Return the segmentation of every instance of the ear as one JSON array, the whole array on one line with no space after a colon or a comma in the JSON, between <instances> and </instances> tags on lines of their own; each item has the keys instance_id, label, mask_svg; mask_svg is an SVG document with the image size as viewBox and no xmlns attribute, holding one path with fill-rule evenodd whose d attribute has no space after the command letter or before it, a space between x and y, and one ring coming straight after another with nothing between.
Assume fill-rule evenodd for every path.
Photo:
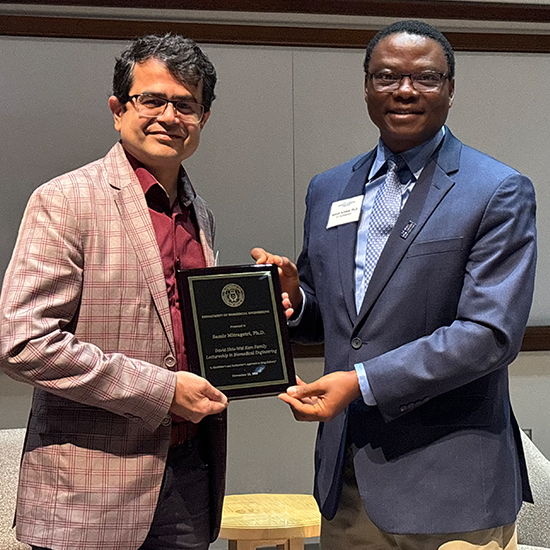
<instances>
[{"instance_id":1,"label":"ear","mask_svg":"<svg viewBox=\"0 0 550 550\"><path fill-rule=\"evenodd\" d=\"M453 102L454 98L455 90L455 83L454 79L449 82L449 108L452 107Z\"/></svg>"},{"instance_id":2,"label":"ear","mask_svg":"<svg viewBox=\"0 0 550 550\"><path fill-rule=\"evenodd\" d=\"M114 124L115 130L120 131L121 123L121 119L122 115L126 110L125 106L114 96L110 96L108 101L110 109L113 115L114 120Z\"/></svg>"},{"instance_id":3,"label":"ear","mask_svg":"<svg viewBox=\"0 0 550 550\"><path fill-rule=\"evenodd\" d=\"M211 114L211 111L209 111L204 114L202 119L200 123L200 130L202 131Z\"/></svg>"},{"instance_id":4,"label":"ear","mask_svg":"<svg viewBox=\"0 0 550 550\"><path fill-rule=\"evenodd\" d=\"M364 85L364 98L367 103L368 100L368 76L369 75L365 74Z\"/></svg>"}]
</instances>

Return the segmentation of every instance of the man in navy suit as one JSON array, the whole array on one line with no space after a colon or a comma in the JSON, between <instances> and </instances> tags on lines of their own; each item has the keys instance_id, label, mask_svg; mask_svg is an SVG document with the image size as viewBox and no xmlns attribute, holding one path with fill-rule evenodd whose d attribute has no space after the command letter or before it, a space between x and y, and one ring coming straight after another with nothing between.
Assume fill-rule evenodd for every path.
<instances>
[{"instance_id":1,"label":"man in navy suit","mask_svg":"<svg viewBox=\"0 0 550 550\"><path fill-rule=\"evenodd\" d=\"M531 181L513 169L461 143L444 124L454 97L454 54L446 38L432 26L416 21L403 21L381 30L367 47L365 63L365 97L371 119L380 130L380 141L374 150L313 178L308 191L303 250L296 266L286 259L256 248L252 256L260 263L278 263L294 340L303 343L325 342L325 376L310 384L301 383L279 396L290 405L297 420L320 421L315 454L315 495L323 515L321 541L323 550L360 549L407 549L516 548L515 522L522 500L531 498L518 428L511 409L508 387L508 367L519 351L532 299L536 258L535 199Z\"/></svg>"}]
</instances>

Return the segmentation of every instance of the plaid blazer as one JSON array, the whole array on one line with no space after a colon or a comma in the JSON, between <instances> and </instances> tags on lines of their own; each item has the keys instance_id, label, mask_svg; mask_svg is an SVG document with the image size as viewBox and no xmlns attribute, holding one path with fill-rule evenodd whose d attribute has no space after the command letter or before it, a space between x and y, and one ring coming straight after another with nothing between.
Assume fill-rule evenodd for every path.
<instances>
[{"instance_id":1,"label":"plaid blazer","mask_svg":"<svg viewBox=\"0 0 550 550\"><path fill-rule=\"evenodd\" d=\"M150 528L163 476L169 443L171 419L169 409L175 387L173 334L165 280L155 234L141 186L119 143L104 158L47 182L33 193L25 212L13 256L5 276L0 303L0 365L12 378L32 384L35 388L21 468L16 519L18 540L57 550L132 550L139 547ZM205 418L199 431L210 453L211 479L212 541L218 533L225 478L225 414ZM213 265L214 217L200 196L193 199L206 265Z\"/></svg>"}]
</instances>

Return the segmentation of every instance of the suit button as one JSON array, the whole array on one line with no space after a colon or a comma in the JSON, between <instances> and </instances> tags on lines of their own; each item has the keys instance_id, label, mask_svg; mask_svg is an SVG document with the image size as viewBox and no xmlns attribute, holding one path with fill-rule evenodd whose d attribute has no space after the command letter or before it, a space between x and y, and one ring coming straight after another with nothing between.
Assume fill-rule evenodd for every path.
<instances>
[{"instance_id":1,"label":"suit button","mask_svg":"<svg viewBox=\"0 0 550 550\"><path fill-rule=\"evenodd\" d=\"M363 343L361 339L362 338L356 337L352 339L351 344L352 348L356 350L360 349L361 348Z\"/></svg>"},{"instance_id":2,"label":"suit button","mask_svg":"<svg viewBox=\"0 0 550 550\"><path fill-rule=\"evenodd\" d=\"M170 354L166 356L164 360L164 364L167 368L171 368L175 366L176 364L176 360L174 356Z\"/></svg>"},{"instance_id":3,"label":"suit button","mask_svg":"<svg viewBox=\"0 0 550 550\"><path fill-rule=\"evenodd\" d=\"M172 424L172 420L171 417L168 416L164 418L161 423L164 426L168 426Z\"/></svg>"},{"instance_id":4,"label":"suit button","mask_svg":"<svg viewBox=\"0 0 550 550\"><path fill-rule=\"evenodd\" d=\"M400 412L403 413L407 412L408 408L409 407L405 406L406 405L400 407Z\"/></svg>"}]
</instances>

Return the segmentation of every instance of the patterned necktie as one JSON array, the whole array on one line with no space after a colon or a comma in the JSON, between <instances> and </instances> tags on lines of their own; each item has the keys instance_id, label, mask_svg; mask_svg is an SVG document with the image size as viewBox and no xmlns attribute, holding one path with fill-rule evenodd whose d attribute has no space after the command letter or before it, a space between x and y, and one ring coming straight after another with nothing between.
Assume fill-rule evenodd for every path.
<instances>
[{"instance_id":1,"label":"patterned necktie","mask_svg":"<svg viewBox=\"0 0 550 550\"><path fill-rule=\"evenodd\" d=\"M379 257L398 218L401 210L402 186L397 173L405 167L406 163L400 155L390 157L387 161L388 168L385 179L377 192L369 222L364 277L364 291L366 291Z\"/></svg>"}]
</instances>

